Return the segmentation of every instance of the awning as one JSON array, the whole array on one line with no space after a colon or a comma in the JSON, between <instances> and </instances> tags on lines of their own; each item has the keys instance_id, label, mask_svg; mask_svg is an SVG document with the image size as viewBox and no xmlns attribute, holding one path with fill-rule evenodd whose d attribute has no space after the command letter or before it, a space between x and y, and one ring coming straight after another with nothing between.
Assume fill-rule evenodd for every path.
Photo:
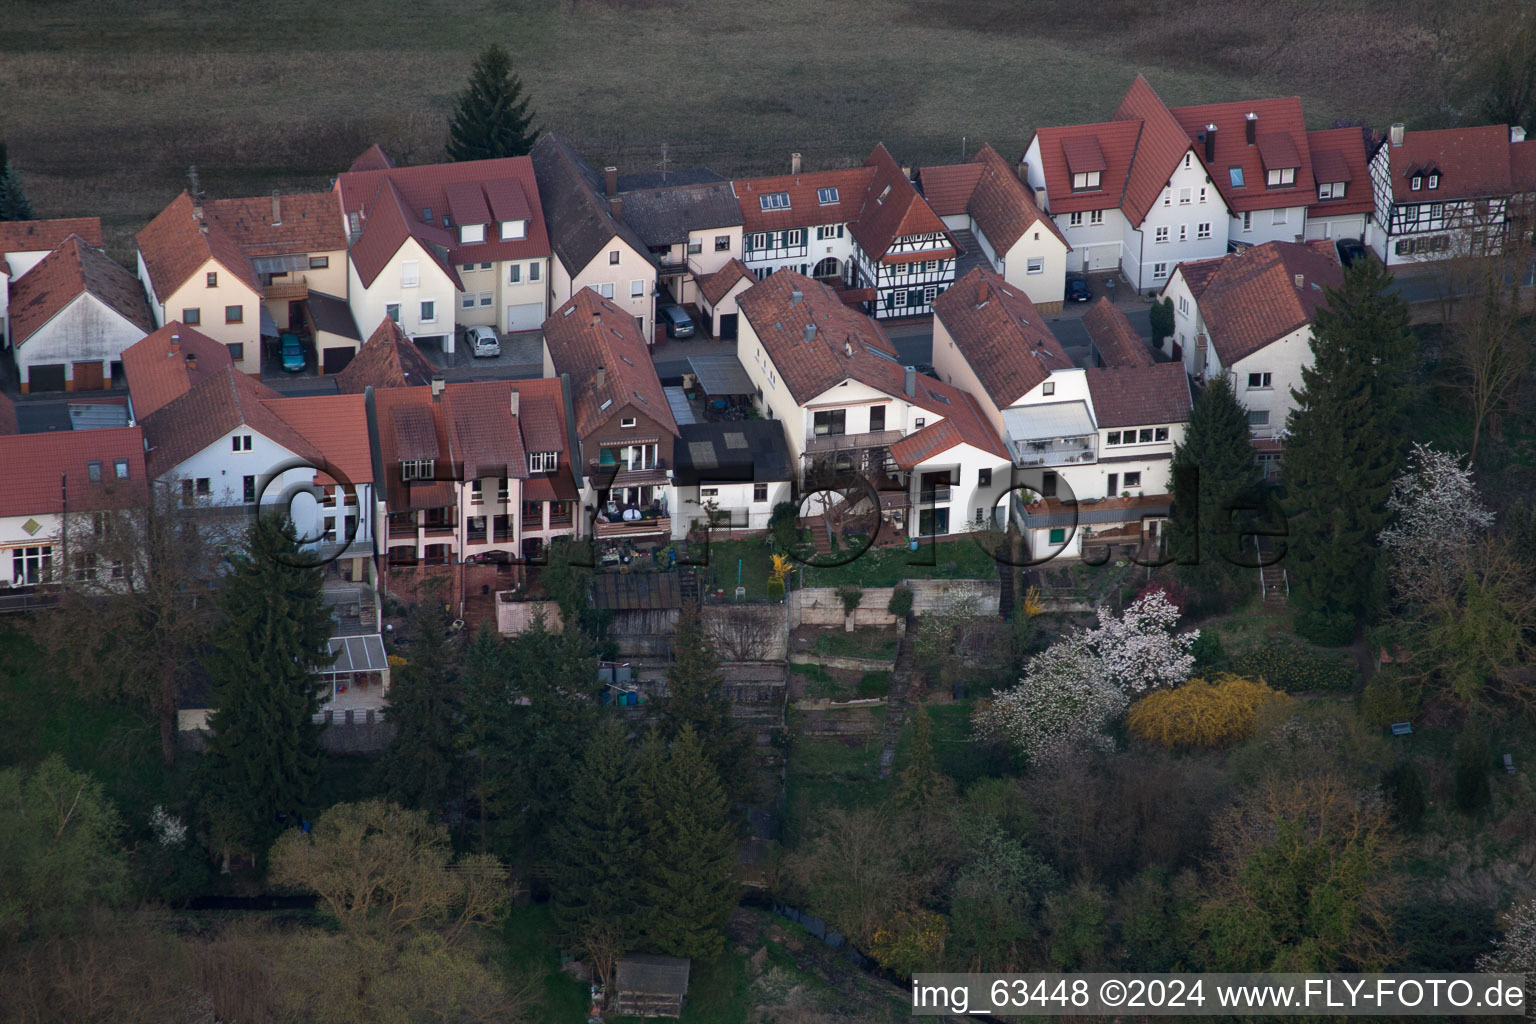
<instances>
[{"instance_id":1,"label":"awning","mask_svg":"<svg viewBox=\"0 0 1536 1024\"><path fill-rule=\"evenodd\" d=\"M262 336L275 338L280 336L280 332L275 321L267 308L262 305L260 316L260 326Z\"/></svg>"},{"instance_id":2,"label":"awning","mask_svg":"<svg viewBox=\"0 0 1536 1024\"><path fill-rule=\"evenodd\" d=\"M387 657L381 636L377 634L352 637L333 637L328 642L331 652L337 656L333 664L320 670L321 675L336 675L357 672L382 672L388 669Z\"/></svg>"},{"instance_id":3,"label":"awning","mask_svg":"<svg viewBox=\"0 0 1536 1024\"><path fill-rule=\"evenodd\" d=\"M757 389L737 358L730 354L690 355L688 362L703 391L714 396L737 395L753 395Z\"/></svg>"},{"instance_id":4,"label":"awning","mask_svg":"<svg viewBox=\"0 0 1536 1024\"><path fill-rule=\"evenodd\" d=\"M274 274L306 271L309 265L307 256L279 255L281 256L253 257L251 261L256 274Z\"/></svg>"},{"instance_id":5,"label":"awning","mask_svg":"<svg viewBox=\"0 0 1536 1024\"><path fill-rule=\"evenodd\" d=\"M1082 436L1095 433L1096 427L1085 403L1080 400L1009 408L1003 411L1004 423L1009 440L1026 441Z\"/></svg>"}]
</instances>

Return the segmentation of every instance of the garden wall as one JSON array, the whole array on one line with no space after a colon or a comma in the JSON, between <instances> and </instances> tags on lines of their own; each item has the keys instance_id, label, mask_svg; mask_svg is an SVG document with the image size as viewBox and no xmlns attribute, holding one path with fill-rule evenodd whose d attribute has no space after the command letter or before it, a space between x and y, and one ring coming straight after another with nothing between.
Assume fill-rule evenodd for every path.
<instances>
[{"instance_id":1,"label":"garden wall","mask_svg":"<svg viewBox=\"0 0 1536 1024\"><path fill-rule=\"evenodd\" d=\"M978 598L980 615L994 616L999 613L1001 584L999 580L920 579L905 581L913 593L913 612L918 615L947 608L961 595L974 594ZM842 626L844 622L843 606L837 588L817 587L792 591L790 598L790 628L802 625L819 626ZM854 615L854 627L887 627L895 624L896 620L886 609L895 588L889 587L864 587L864 596Z\"/></svg>"},{"instance_id":2,"label":"garden wall","mask_svg":"<svg viewBox=\"0 0 1536 1024\"><path fill-rule=\"evenodd\" d=\"M496 621L498 633L505 636L514 636L531 627L537 617L542 613L546 630L555 633L563 632L563 621L557 604L553 601L504 601L498 593L496 604Z\"/></svg>"}]
</instances>

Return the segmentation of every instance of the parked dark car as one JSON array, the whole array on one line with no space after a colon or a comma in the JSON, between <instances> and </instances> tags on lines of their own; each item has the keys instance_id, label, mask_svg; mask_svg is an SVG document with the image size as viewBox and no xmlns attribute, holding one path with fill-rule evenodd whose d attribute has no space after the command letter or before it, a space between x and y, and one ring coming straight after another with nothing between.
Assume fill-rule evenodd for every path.
<instances>
[{"instance_id":1,"label":"parked dark car","mask_svg":"<svg viewBox=\"0 0 1536 1024\"><path fill-rule=\"evenodd\" d=\"M300 339L294 333L282 333L280 343L281 368L286 372L302 372L306 366L306 357Z\"/></svg>"},{"instance_id":2,"label":"parked dark car","mask_svg":"<svg viewBox=\"0 0 1536 1024\"><path fill-rule=\"evenodd\" d=\"M1341 239L1336 244L1337 251L1342 264L1345 268L1352 266L1360 260L1366 258L1367 252L1366 246L1358 239Z\"/></svg>"},{"instance_id":3,"label":"parked dark car","mask_svg":"<svg viewBox=\"0 0 1536 1024\"><path fill-rule=\"evenodd\" d=\"M1092 292L1086 278L1079 276L1071 276L1066 279L1065 300L1071 302L1087 302L1092 300Z\"/></svg>"},{"instance_id":4,"label":"parked dark car","mask_svg":"<svg viewBox=\"0 0 1536 1024\"><path fill-rule=\"evenodd\" d=\"M687 338L694 335L694 325L687 311L679 305L663 305L660 310L661 318L666 328L667 336L673 338Z\"/></svg>"}]
</instances>

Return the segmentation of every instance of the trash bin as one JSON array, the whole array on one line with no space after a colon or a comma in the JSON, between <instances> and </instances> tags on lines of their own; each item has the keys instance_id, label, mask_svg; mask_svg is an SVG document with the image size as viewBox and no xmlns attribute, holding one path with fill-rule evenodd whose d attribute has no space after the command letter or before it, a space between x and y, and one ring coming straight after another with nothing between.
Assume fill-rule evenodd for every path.
<instances>
[{"instance_id":1,"label":"trash bin","mask_svg":"<svg viewBox=\"0 0 1536 1024\"><path fill-rule=\"evenodd\" d=\"M919 549L919 539L914 537L909 539L909 550L914 552Z\"/></svg>"}]
</instances>

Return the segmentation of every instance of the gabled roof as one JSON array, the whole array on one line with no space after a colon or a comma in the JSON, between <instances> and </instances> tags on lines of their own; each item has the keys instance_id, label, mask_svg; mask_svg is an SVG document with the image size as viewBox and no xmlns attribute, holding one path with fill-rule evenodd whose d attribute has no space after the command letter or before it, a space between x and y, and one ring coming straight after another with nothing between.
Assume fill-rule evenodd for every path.
<instances>
[{"instance_id":1,"label":"gabled roof","mask_svg":"<svg viewBox=\"0 0 1536 1024\"><path fill-rule=\"evenodd\" d=\"M446 386L442 400L442 413L456 467L460 468L465 479L495 478L529 479L528 456L529 451L566 451L561 383L556 377L536 380L460 382ZM511 395L518 393L518 414L511 414Z\"/></svg>"},{"instance_id":2,"label":"gabled roof","mask_svg":"<svg viewBox=\"0 0 1536 1024\"><path fill-rule=\"evenodd\" d=\"M853 222L859 214L875 170L868 165L855 168L830 170L794 175L738 179L731 183L739 204L745 232L763 232ZM762 208L762 196L787 194L789 205L766 210ZM829 202L822 202L818 193L829 188L836 197Z\"/></svg>"},{"instance_id":3,"label":"gabled roof","mask_svg":"<svg viewBox=\"0 0 1536 1024\"><path fill-rule=\"evenodd\" d=\"M390 511L444 507L455 503L454 485L446 479L406 483L401 478L400 463L407 460L432 459L438 463L437 476L446 478L452 465L452 450L442 414L443 402L433 400L430 387L402 387L377 390L374 397L380 456L384 480L374 482L384 493Z\"/></svg>"},{"instance_id":4,"label":"gabled roof","mask_svg":"<svg viewBox=\"0 0 1536 1024\"><path fill-rule=\"evenodd\" d=\"M620 193L649 189L727 182L726 178L706 167L697 167L677 170L619 173L617 180L617 187Z\"/></svg>"},{"instance_id":5,"label":"gabled roof","mask_svg":"<svg viewBox=\"0 0 1536 1024\"><path fill-rule=\"evenodd\" d=\"M970 213L996 251L1005 254L1028 231L1036 225L1042 225L1070 251L1071 247L1052 220L1042 214L1035 202L1031 191L995 150L985 144L973 159L982 169L969 204Z\"/></svg>"},{"instance_id":6,"label":"gabled roof","mask_svg":"<svg viewBox=\"0 0 1536 1024\"><path fill-rule=\"evenodd\" d=\"M1107 367L1086 370L1086 378L1093 405L1094 416L1099 429L1184 422L1189 419L1192 401L1188 378L1180 361L1145 366Z\"/></svg>"},{"instance_id":7,"label":"gabled roof","mask_svg":"<svg viewBox=\"0 0 1536 1024\"><path fill-rule=\"evenodd\" d=\"M1181 262L1174 267L1174 274L1182 276L1196 301L1201 297L1210 280L1228 257L1222 256L1200 260ZM1164 291L1168 288L1165 284Z\"/></svg>"},{"instance_id":8,"label":"gabled roof","mask_svg":"<svg viewBox=\"0 0 1536 1024\"><path fill-rule=\"evenodd\" d=\"M1027 295L1009 285L996 273L976 267L935 299L934 312L977 377L992 404L999 409L1007 408L1048 377L1052 370L1071 369L1074 365Z\"/></svg>"},{"instance_id":9,"label":"gabled roof","mask_svg":"<svg viewBox=\"0 0 1536 1024\"><path fill-rule=\"evenodd\" d=\"M371 145L353 161L349 168L349 172L358 172L389 169L395 166L393 161L377 143Z\"/></svg>"},{"instance_id":10,"label":"gabled roof","mask_svg":"<svg viewBox=\"0 0 1536 1024\"><path fill-rule=\"evenodd\" d=\"M1210 340L1225 368L1312 321L1318 308L1326 303L1326 289L1342 287L1342 270L1337 263L1308 245L1289 242L1268 242L1223 258L1198 297L1200 315L1210 332Z\"/></svg>"},{"instance_id":11,"label":"gabled roof","mask_svg":"<svg viewBox=\"0 0 1536 1024\"><path fill-rule=\"evenodd\" d=\"M173 320L124 350L121 357L136 419L141 421L218 372L234 364L226 346L177 321Z\"/></svg>"},{"instance_id":12,"label":"gabled roof","mask_svg":"<svg viewBox=\"0 0 1536 1024\"><path fill-rule=\"evenodd\" d=\"M361 394L338 394L267 399L264 404L311 445L329 466L333 466L351 484L372 483L373 473L364 399Z\"/></svg>"},{"instance_id":13,"label":"gabled roof","mask_svg":"<svg viewBox=\"0 0 1536 1024\"><path fill-rule=\"evenodd\" d=\"M7 396L0 394L0 436L15 434L19 432L19 426L14 402Z\"/></svg>"},{"instance_id":14,"label":"gabled roof","mask_svg":"<svg viewBox=\"0 0 1536 1024\"><path fill-rule=\"evenodd\" d=\"M121 508L143 503L148 493L143 434L138 426L86 430L0 435L0 465L7 467L6 485L0 488L0 516L10 517L58 514L64 511L67 494L68 510L74 512ZM117 479L116 460L127 460L127 480ZM90 465L98 462L100 482L90 482ZM46 534L39 534L39 541L46 542Z\"/></svg>"},{"instance_id":15,"label":"gabled roof","mask_svg":"<svg viewBox=\"0 0 1536 1024\"><path fill-rule=\"evenodd\" d=\"M209 223L218 225L250 256L284 255L346 250L347 240L341 211L333 191L210 201L204 204L204 214ZM277 207L277 215L274 219L274 203Z\"/></svg>"},{"instance_id":16,"label":"gabled roof","mask_svg":"<svg viewBox=\"0 0 1536 1024\"><path fill-rule=\"evenodd\" d=\"M304 301L316 330L357 341L361 341L361 335L354 319L350 308L345 299L311 289Z\"/></svg>"},{"instance_id":17,"label":"gabled roof","mask_svg":"<svg viewBox=\"0 0 1536 1024\"><path fill-rule=\"evenodd\" d=\"M463 289L454 263L447 256L453 238L446 230L421 223L411 214L392 179L386 177L379 180L376 197L371 204L361 235L351 248L351 259L364 288L370 287L390 261L408 240L414 239L434 266L447 276L457 290Z\"/></svg>"},{"instance_id":18,"label":"gabled roof","mask_svg":"<svg viewBox=\"0 0 1536 1024\"><path fill-rule=\"evenodd\" d=\"M1508 126L1493 125L1432 131L1406 132L1402 146L1393 146L1387 141L1389 173L1394 201L1412 203L1428 203L1463 198L1504 196L1512 193L1511 146ZM1431 190L1424 181L1418 191L1412 191L1412 177L1439 174L1438 188Z\"/></svg>"},{"instance_id":19,"label":"gabled roof","mask_svg":"<svg viewBox=\"0 0 1536 1024\"><path fill-rule=\"evenodd\" d=\"M335 379L340 393L361 393L369 386L379 389L428 385L439 372L391 318L385 317L349 363Z\"/></svg>"},{"instance_id":20,"label":"gabled roof","mask_svg":"<svg viewBox=\"0 0 1536 1024\"><path fill-rule=\"evenodd\" d=\"M155 296L162 304L211 258L260 296L261 285L246 253L224 228L205 217L200 221L195 215L194 205L189 194L184 191L136 235L139 252L148 271Z\"/></svg>"},{"instance_id":21,"label":"gabled roof","mask_svg":"<svg viewBox=\"0 0 1536 1024\"><path fill-rule=\"evenodd\" d=\"M622 218L650 248L686 243L691 231L740 226L743 219L737 200L729 182L722 181L708 184L673 186L622 193Z\"/></svg>"},{"instance_id":22,"label":"gabled roof","mask_svg":"<svg viewBox=\"0 0 1536 1024\"><path fill-rule=\"evenodd\" d=\"M211 373L190 390L141 420L145 438L149 446L147 460L151 475L158 478L237 428L245 426L301 457L317 459L321 453L263 403L280 395L230 365Z\"/></svg>"},{"instance_id":23,"label":"gabled roof","mask_svg":"<svg viewBox=\"0 0 1536 1024\"><path fill-rule=\"evenodd\" d=\"M753 272L738 258L733 258L719 270L698 279L697 283L700 291L708 302L715 305L722 300L739 281L754 279Z\"/></svg>"},{"instance_id":24,"label":"gabled roof","mask_svg":"<svg viewBox=\"0 0 1536 1024\"><path fill-rule=\"evenodd\" d=\"M882 261L898 238L911 235L938 233L947 237L947 231L940 219L929 207L883 144L877 145L864 164L874 169L859 216L848 228L860 247L873 260ZM953 245L943 249L926 251L921 258L930 259L955 255Z\"/></svg>"},{"instance_id":25,"label":"gabled roof","mask_svg":"<svg viewBox=\"0 0 1536 1024\"><path fill-rule=\"evenodd\" d=\"M981 164L973 163L931 166L919 169L919 183L924 197L935 214L941 217L957 216L967 214L971 196L982 170Z\"/></svg>"},{"instance_id":26,"label":"gabled roof","mask_svg":"<svg viewBox=\"0 0 1536 1024\"><path fill-rule=\"evenodd\" d=\"M1038 129L1037 134L1048 206L1054 214L1119 208L1125 196L1126 184L1142 131L1142 123L1135 121L1115 121L1106 123ZM1073 173L1069 167L1068 154L1087 150L1089 141L1097 152L1105 167L1100 173L1099 189L1072 192Z\"/></svg>"},{"instance_id":27,"label":"gabled roof","mask_svg":"<svg viewBox=\"0 0 1536 1024\"><path fill-rule=\"evenodd\" d=\"M1316 199L1304 118L1299 97L1230 102L1174 108L1171 112L1181 126L1229 209L1238 212L1306 205ZM1296 168L1293 186L1268 189L1267 169ZM1217 126L1214 159L1206 162L1204 141L1208 124ZM1255 144L1249 145L1246 140L1248 114L1255 114ZM1232 185L1231 167L1242 168L1243 187Z\"/></svg>"},{"instance_id":28,"label":"gabled roof","mask_svg":"<svg viewBox=\"0 0 1536 1024\"><path fill-rule=\"evenodd\" d=\"M603 185L596 172L579 157L564 140L547 132L535 145L530 156L537 176L544 217L550 226L550 247L571 275L579 273L617 237L644 256L648 247L631 227L613 217L608 199L602 195Z\"/></svg>"},{"instance_id":29,"label":"gabled roof","mask_svg":"<svg viewBox=\"0 0 1536 1024\"><path fill-rule=\"evenodd\" d=\"M13 344L20 346L39 329L82 294L89 294L108 309L112 310L146 334L155 328L142 285L135 276L75 234L71 235L57 248L11 285L9 308Z\"/></svg>"},{"instance_id":30,"label":"gabled roof","mask_svg":"<svg viewBox=\"0 0 1536 1024\"><path fill-rule=\"evenodd\" d=\"M942 420L915 432L890 446L890 454L901 468L910 469L959 445L965 444L1003 460L1008 460L1007 450L997 433L983 414L975 398L966 392L956 390Z\"/></svg>"},{"instance_id":31,"label":"gabled roof","mask_svg":"<svg viewBox=\"0 0 1536 1024\"><path fill-rule=\"evenodd\" d=\"M1154 361L1150 351L1123 311L1105 297L1101 297L1083 316L1083 325L1106 366L1122 366L1137 367L1153 365Z\"/></svg>"},{"instance_id":32,"label":"gabled roof","mask_svg":"<svg viewBox=\"0 0 1536 1024\"><path fill-rule=\"evenodd\" d=\"M100 217L86 217L46 220L0 221L0 259L8 253L53 251L70 235L78 235L89 245L99 248L103 245Z\"/></svg>"},{"instance_id":33,"label":"gabled roof","mask_svg":"<svg viewBox=\"0 0 1536 1024\"><path fill-rule=\"evenodd\" d=\"M1511 177L1514 190L1518 193L1536 193L1536 139L1510 144Z\"/></svg>"},{"instance_id":34,"label":"gabled roof","mask_svg":"<svg viewBox=\"0 0 1536 1024\"><path fill-rule=\"evenodd\" d=\"M335 183L343 216L361 213L365 235L379 203L398 202L406 230L425 245L439 245L447 249L447 260L453 264L541 259L550 256L549 237L532 160L524 156L495 159L352 171L342 174ZM486 223L485 242L460 244L459 224ZM498 222L526 220L523 238L502 240ZM489 213L491 221L460 219L460 215L479 218ZM454 213L450 189L460 205L458 214ZM382 187L387 180L393 187L389 195Z\"/></svg>"},{"instance_id":35,"label":"gabled roof","mask_svg":"<svg viewBox=\"0 0 1536 1024\"><path fill-rule=\"evenodd\" d=\"M1308 216L1326 216L1340 214L1370 213L1374 205L1364 136L1358 126L1308 132L1306 140L1312 161L1314 184L1346 182L1345 196L1341 199L1319 200L1314 190Z\"/></svg>"},{"instance_id":36,"label":"gabled roof","mask_svg":"<svg viewBox=\"0 0 1536 1024\"><path fill-rule=\"evenodd\" d=\"M1138 75L1114 114L1113 121L1141 121L1142 128L1126 183L1122 207L1133 226L1139 226L1160 196L1191 144L1179 123L1142 75Z\"/></svg>"},{"instance_id":37,"label":"gabled roof","mask_svg":"<svg viewBox=\"0 0 1536 1024\"><path fill-rule=\"evenodd\" d=\"M581 288L543 323L543 331L555 372L570 375L578 436L587 437L629 405L677 436L678 429L646 344L633 317L609 303L590 288Z\"/></svg>"}]
</instances>

